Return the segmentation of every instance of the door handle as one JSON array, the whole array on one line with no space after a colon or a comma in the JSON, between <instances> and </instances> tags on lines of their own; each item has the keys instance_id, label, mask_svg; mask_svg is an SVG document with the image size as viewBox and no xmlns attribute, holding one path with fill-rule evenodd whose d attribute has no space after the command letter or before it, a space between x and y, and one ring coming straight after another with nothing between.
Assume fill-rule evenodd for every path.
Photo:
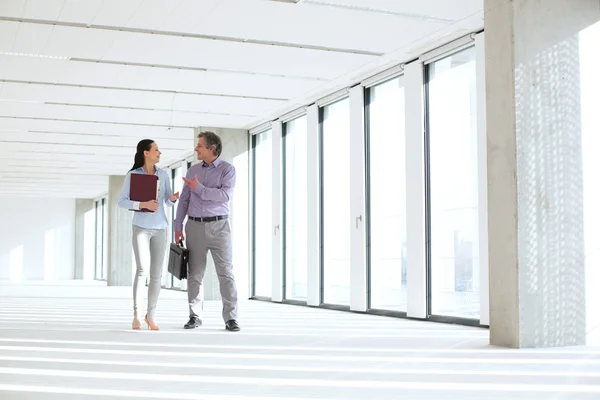
<instances>
[{"instance_id":1,"label":"door handle","mask_svg":"<svg viewBox=\"0 0 600 400\"><path fill-rule=\"evenodd\" d=\"M358 229L359 220L361 223L362 221L362 215L358 215L360 216L356 217L356 229Z\"/></svg>"}]
</instances>

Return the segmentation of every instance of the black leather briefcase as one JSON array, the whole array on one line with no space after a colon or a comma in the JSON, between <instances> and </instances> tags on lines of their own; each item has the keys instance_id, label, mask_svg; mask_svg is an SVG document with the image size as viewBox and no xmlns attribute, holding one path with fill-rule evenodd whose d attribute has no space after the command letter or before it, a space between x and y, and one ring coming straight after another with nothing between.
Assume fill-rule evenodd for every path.
<instances>
[{"instance_id":1,"label":"black leather briefcase","mask_svg":"<svg viewBox=\"0 0 600 400\"><path fill-rule=\"evenodd\" d=\"M183 246L183 242L179 242L178 244L174 243L170 243L170 248L168 264L168 272L172 274L176 279L182 280L187 278L188 266L189 251Z\"/></svg>"}]
</instances>

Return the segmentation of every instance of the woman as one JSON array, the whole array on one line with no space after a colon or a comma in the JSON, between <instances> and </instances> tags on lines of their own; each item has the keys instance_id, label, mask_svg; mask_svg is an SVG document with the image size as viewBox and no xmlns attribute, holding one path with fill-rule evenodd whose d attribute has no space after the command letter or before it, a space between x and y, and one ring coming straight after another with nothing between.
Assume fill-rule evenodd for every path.
<instances>
[{"instance_id":1,"label":"woman","mask_svg":"<svg viewBox=\"0 0 600 400\"><path fill-rule=\"evenodd\" d=\"M145 285L147 270L150 269L150 279L148 291L148 303L145 321L150 329L155 330L159 329L154 320L154 313L161 286L161 279L163 263L167 246L167 234L168 222L164 206L172 206L179 198L179 193L172 194L170 180L167 172L156 167L161 154L156 143L149 139L144 139L138 143L133 166L125 178L118 203L120 207L132 210L148 209L154 212L135 212L133 218L133 237L132 241L136 264L136 272L133 285L133 302L134 314L132 329L141 329L141 323L138 317L138 311L143 298L142 291ZM158 199L141 202L130 201L130 188L131 174L150 174L158 176Z\"/></svg>"}]
</instances>

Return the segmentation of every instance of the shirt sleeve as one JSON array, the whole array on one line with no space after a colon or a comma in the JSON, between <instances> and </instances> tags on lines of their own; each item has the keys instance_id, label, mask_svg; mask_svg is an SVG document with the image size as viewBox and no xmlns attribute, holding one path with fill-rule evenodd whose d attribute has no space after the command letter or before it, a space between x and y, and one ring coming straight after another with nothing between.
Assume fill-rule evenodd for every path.
<instances>
[{"instance_id":1,"label":"shirt sleeve","mask_svg":"<svg viewBox=\"0 0 600 400\"><path fill-rule=\"evenodd\" d=\"M175 218L174 227L175 231L183 231L183 223L187 213L190 201L190 191L188 185L183 185L183 187L177 207L176 220ZM189 171L185 174L189 177Z\"/></svg>"},{"instance_id":2,"label":"shirt sleeve","mask_svg":"<svg viewBox=\"0 0 600 400\"><path fill-rule=\"evenodd\" d=\"M126 176L123 183L119 198L118 205L119 207L124 208L138 210L140 209L140 202L135 201L131 201L129 197L130 193L131 171Z\"/></svg>"}]
</instances>

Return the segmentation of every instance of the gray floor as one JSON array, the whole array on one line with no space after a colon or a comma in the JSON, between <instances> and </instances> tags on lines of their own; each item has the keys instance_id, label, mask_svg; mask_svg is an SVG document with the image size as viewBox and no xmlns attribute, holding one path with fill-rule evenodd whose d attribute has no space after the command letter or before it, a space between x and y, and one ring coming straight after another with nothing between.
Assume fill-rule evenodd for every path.
<instances>
[{"instance_id":1,"label":"gray floor","mask_svg":"<svg viewBox=\"0 0 600 400\"><path fill-rule=\"evenodd\" d=\"M162 290L156 318L161 331L131 331L130 288L107 288L96 284L16 285L0 284L0 399L130 399L134 398L235 400L309 399L600 399L600 347L587 347L517 351L488 347L488 330L251 301L241 304L240 333L225 332L220 316L220 303L208 303L204 327L195 331L185 331L181 328L187 317L185 294Z\"/></svg>"}]
</instances>

